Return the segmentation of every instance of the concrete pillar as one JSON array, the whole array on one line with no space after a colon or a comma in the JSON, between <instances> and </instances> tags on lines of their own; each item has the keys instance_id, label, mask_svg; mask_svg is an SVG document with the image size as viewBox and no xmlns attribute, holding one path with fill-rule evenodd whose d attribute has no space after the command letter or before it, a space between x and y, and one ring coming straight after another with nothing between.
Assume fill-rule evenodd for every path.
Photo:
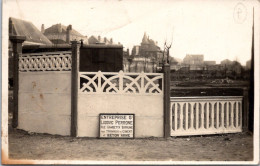
<instances>
[{"instance_id":1,"label":"concrete pillar","mask_svg":"<svg viewBox=\"0 0 260 166\"><path fill-rule=\"evenodd\" d=\"M163 65L164 81L164 87L163 85L164 89L164 136L165 138L169 138L170 136L170 130L171 132L170 125L170 119L171 121L170 112L170 65L167 63Z\"/></svg>"},{"instance_id":2,"label":"concrete pillar","mask_svg":"<svg viewBox=\"0 0 260 166\"><path fill-rule=\"evenodd\" d=\"M12 125L15 129L18 125L18 100L19 82L19 55L22 54L22 44L26 39L26 37L24 36L10 36L9 38L12 43L13 49L13 87L13 101L14 107L13 114Z\"/></svg>"},{"instance_id":3,"label":"concrete pillar","mask_svg":"<svg viewBox=\"0 0 260 166\"><path fill-rule=\"evenodd\" d=\"M77 135L77 117L78 107L77 103L78 99L78 78L79 66L80 48L81 43L77 41L72 41L72 63L71 80L71 136L76 137Z\"/></svg>"},{"instance_id":4,"label":"concrete pillar","mask_svg":"<svg viewBox=\"0 0 260 166\"><path fill-rule=\"evenodd\" d=\"M248 131L248 126L249 120L248 122L249 112L249 95L248 88L243 88L243 102L242 117L242 127L243 131Z\"/></svg>"}]
</instances>

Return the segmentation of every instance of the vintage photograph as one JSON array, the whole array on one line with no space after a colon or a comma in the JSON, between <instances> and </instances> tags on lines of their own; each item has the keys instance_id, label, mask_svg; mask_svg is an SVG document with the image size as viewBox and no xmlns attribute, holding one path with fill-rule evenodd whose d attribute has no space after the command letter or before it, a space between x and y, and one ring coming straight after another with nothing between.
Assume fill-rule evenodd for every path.
<instances>
[{"instance_id":1,"label":"vintage photograph","mask_svg":"<svg viewBox=\"0 0 260 166\"><path fill-rule=\"evenodd\" d=\"M2 6L2 164L176 164L259 164L259 58L260 2L256 0L230 0L226 1L208 0L204 1L178 0L153 0L149 1L113 0L90 0L3 0Z\"/></svg>"}]
</instances>

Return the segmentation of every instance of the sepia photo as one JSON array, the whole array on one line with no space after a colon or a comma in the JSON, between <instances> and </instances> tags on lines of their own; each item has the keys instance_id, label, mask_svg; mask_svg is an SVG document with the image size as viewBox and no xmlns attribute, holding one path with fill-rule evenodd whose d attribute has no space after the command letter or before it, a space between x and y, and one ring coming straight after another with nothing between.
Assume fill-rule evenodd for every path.
<instances>
[{"instance_id":1,"label":"sepia photo","mask_svg":"<svg viewBox=\"0 0 260 166\"><path fill-rule=\"evenodd\" d=\"M260 2L256 0L230 0L226 1L208 0L204 1L178 0L153 0L149 1L113 0L103 0L99 1L89 0L2 0L2 160L2 164L118 164L122 165L149 164L259 164L259 58Z\"/></svg>"}]
</instances>

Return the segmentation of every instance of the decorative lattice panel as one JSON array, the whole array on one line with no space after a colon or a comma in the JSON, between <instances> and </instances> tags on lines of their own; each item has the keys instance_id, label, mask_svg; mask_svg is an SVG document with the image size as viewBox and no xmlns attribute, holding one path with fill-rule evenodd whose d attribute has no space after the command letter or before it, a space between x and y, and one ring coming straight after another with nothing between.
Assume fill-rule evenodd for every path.
<instances>
[{"instance_id":1,"label":"decorative lattice panel","mask_svg":"<svg viewBox=\"0 0 260 166\"><path fill-rule=\"evenodd\" d=\"M125 73L122 71L118 72L120 73L99 72L80 72L79 75L79 92L82 93L97 93L126 94L163 94L163 74L161 73Z\"/></svg>"},{"instance_id":2,"label":"decorative lattice panel","mask_svg":"<svg viewBox=\"0 0 260 166\"><path fill-rule=\"evenodd\" d=\"M45 52L41 53L36 53L28 54L24 54L19 57L19 71L21 72L40 71L70 71L71 69L71 52L49 52L43 53Z\"/></svg>"}]
</instances>

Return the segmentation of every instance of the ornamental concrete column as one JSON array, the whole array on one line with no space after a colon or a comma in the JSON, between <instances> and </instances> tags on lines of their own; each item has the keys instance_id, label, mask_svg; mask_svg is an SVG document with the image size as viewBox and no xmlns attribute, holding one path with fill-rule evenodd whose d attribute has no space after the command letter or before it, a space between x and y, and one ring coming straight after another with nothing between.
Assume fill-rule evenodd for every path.
<instances>
[{"instance_id":1,"label":"ornamental concrete column","mask_svg":"<svg viewBox=\"0 0 260 166\"><path fill-rule=\"evenodd\" d=\"M13 87L13 100L14 108L13 112L12 127L15 128L18 126L18 100L19 82L19 57L22 53L22 44L26 39L26 37L24 36L10 36L9 39L12 43L13 49Z\"/></svg>"},{"instance_id":2,"label":"ornamental concrete column","mask_svg":"<svg viewBox=\"0 0 260 166\"><path fill-rule=\"evenodd\" d=\"M77 131L78 125L77 121L78 115L78 80L79 66L80 48L80 42L75 40L71 42L71 47L72 51L71 58L72 61L71 66L71 127L70 134L72 137L76 137L77 135Z\"/></svg>"},{"instance_id":3,"label":"ornamental concrete column","mask_svg":"<svg viewBox=\"0 0 260 166\"><path fill-rule=\"evenodd\" d=\"M164 136L165 138L169 138L170 136L170 130L171 132L170 125L171 118L170 115L170 65L167 63L165 63L162 68L164 75L164 101L163 99L164 103L163 105L164 109Z\"/></svg>"}]
</instances>

